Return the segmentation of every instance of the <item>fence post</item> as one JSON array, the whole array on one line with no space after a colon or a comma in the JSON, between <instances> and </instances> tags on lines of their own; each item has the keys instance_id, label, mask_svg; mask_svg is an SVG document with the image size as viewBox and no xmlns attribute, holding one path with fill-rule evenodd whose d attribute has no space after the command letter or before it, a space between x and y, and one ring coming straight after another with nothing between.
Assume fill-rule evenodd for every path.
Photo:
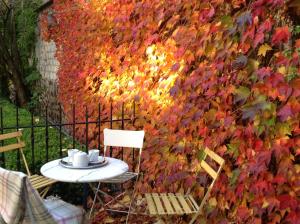
<instances>
[{"instance_id":1,"label":"fence post","mask_svg":"<svg viewBox=\"0 0 300 224\"><path fill-rule=\"evenodd\" d=\"M86 152L88 153L88 109L86 105L85 108L85 126L86 124L85 131L85 135L86 133L85 138L86 138L85 141ZM88 185L85 183L83 187L84 189L82 190L84 190L83 205L84 209L87 210L87 205L88 189Z\"/></svg>"},{"instance_id":2,"label":"fence post","mask_svg":"<svg viewBox=\"0 0 300 224\"><path fill-rule=\"evenodd\" d=\"M4 128L3 130L4 127L3 122L3 109L1 106L0 111L0 120L1 130L1 134L5 133L4 132ZM1 166L4 168L5 168L5 155L3 151L1 158L2 162ZM1 141L0 145L1 144L2 147L4 145L4 141Z\"/></svg>"},{"instance_id":3,"label":"fence post","mask_svg":"<svg viewBox=\"0 0 300 224\"><path fill-rule=\"evenodd\" d=\"M62 157L62 109L60 104L59 106L59 143L60 149L59 153L61 159Z\"/></svg>"},{"instance_id":4,"label":"fence post","mask_svg":"<svg viewBox=\"0 0 300 224\"><path fill-rule=\"evenodd\" d=\"M113 122L113 114L112 116L113 112L113 108L112 101L111 99L110 110L110 127L112 130ZM112 148L110 145L110 157L112 157Z\"/></svg>"},{"instance_id":5,"label":"fence post","mask_svg":"<svg viewBox=\"0 0 300 224\"><path fill-rule=\"evenodd\" d=\"M98 149L100 153L101 147L101 138L100 140L101 136L101 107L99 102L98 107Z\"/></svg>"},{"instance_id":6,"label":"fence post","mask_svg":"<svg viewBox=\"0 0 300 224\"><path fill-rule=\"evenodd\" d=\"M122 118L121 121L122 119L121 129L124 130L124 101L122 104ZM122 146L122 160L124 160L124 149Z\"/></svg>"},{"instance_id":7,"label":"fence post","mask_svg":"<svg viewBox=\"0 0 300 224\"><path fill-rule=\"evenodd\" d=\"M73 109L72 107L73 115L73 124L72 122L73 128L73 135L72 133L73 139L73 150L75 147L75 121L76 123L75 114L75 104L73 104Z\"/></svg>"},{"instance_id":8,"label":"fence post","mask_svg":"<svg viewBox=\"0 0 300 224\"><path fill-rule=\"evenodd\" d=\"M135 100L133 100L133 122L132 120L133 127L135 123L135 118L136 120L135 115L136 117L135 112ZM135 151L136 150L132 149L132 161L134 164L135 156Z\"/></svg>"},{"instance_id":9,"label":"fence post","mask_svg":"<svg viewBox=\"0 0 300 224\"><path fill-rule=\"evenodd\" d=\"M48 162L49 158L49 154L48 150L49 144L49 137L48 122L48 106L47 104L45 109L46 117L46 124L45 135L46 151L46 162Z\"/></svg>"},{"instance_id":10,"label":"fence post","mask_svg":"<svg viewBox=\"0 0 300 224\"><path fill-rule=\"evenodd\" d=\"M34 118L33 111L32 109L31 116L31 152L32 156L31 161L31 169L33 172L34 174L35 172L35 156L34 147L35 143L34 138Z\"/></svg>"},{"instance_id":11,"label":"fence post","mask_svg":"<svg viewBox=\"0 0 300 224\"><path fill-rule=\"evenodd\" d=\"M16 129L18 132L19 128L19 109L17 105L16 106ZM20 159L20 150L17 150L17 170L21 171L20 170L21 166ZM17 95L18 95L16 92L16 98L17 100Z\"/></svg>"},{"instance_id":12,"label":"fence post","mask_svg":"<svg viewBox=\"0 0 300 224\"><path fill-rule=\"evenodd\" d=\"M84 137L86 137L85 141L86 151L88 154L88 109L86 105L85 110L85 119L86 129L85 127L86 136Z\"/></svg>"},{"instance_id":13,"label":"fence post","mask_svg":"<svg viewBox=\"0 0 300 224\"><path fill-rule=\"evenodd\" d=\"M135 103L135 99L133 102L133 125L134 127L136 117L136 113L135 112L136 108L134 107L136 107Z\"/></svg>"}]
</instances>

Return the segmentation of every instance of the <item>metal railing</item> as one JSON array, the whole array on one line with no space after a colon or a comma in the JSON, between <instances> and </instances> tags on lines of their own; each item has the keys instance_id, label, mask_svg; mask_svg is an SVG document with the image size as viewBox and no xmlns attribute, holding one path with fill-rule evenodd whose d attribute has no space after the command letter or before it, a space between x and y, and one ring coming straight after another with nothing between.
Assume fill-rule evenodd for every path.
<instances>
[{"instance_id":1,"label":"metal railing","mask_svg":"<svg viewBox=\"0 0 300 224\"><path fill-rule=\"evenodd\" d=\"M110 113L108 118L103 120L101 118L101 106L102 105L98 104L98 114L96 119L90 120L89 112L87 106L85 106L85 119L82 121L77 121L76 116L76 106L72 104L72 117L71 122L64 122L63 112L61 106L59 106L59 122L52 122L49 120L48 111L49 108L46 106L44 111L44 120L43 124L35 124L35 116L33 112L30 113L31 119L26 125L22 125L19 118L20 116L19 109L16 105L15 110L15 125L9 126L4 126L5 115L2 108L0 104L0 133L2 134L6 132L18 130L23 129L29 129L30 131L31 165L30 169L34 172L36 168L35 161L36 129L40 128L44 128L44 139L37 139L40 141L44 141L45 145L45 156L44 161L48 162L49 160L49 138L49 128L56 128L58 132L59 149L57 157L61 158L63 155L63 136L67 136L71 139L72 143L72 147L75 148L77 143L78 143L84 147L87 152L89 148L89 129L91 125L96 125L97 131L97 148L101 151L101 128L103 124L108 123L109 127L113 129L113 124L117 124L117 128L124 129L125 125L125 122L129 122L133 126L136 119L136 105L133 100L132 107L132 116L127 116L125 119L125 114L124 110L125 106L123 102L121 112L121 118L113 118L113 114L114 110L112 101L110 104ZM84 140L76 140L76 128L80 125L85 125L85 133ZM21 168L20 154L18 150L16 160L17 168L19 171ZM0 159L0 166L5 167L6 163L5 159L5 155L3 152ZM4 145L4 141L0 141L0 145ZM112 149L110 149L110 156L112 156ZM123 149L122 149L121 155L123 160ZM133 161L134 159L134 153L132 153Z\"/></svg>"}]
</instances>

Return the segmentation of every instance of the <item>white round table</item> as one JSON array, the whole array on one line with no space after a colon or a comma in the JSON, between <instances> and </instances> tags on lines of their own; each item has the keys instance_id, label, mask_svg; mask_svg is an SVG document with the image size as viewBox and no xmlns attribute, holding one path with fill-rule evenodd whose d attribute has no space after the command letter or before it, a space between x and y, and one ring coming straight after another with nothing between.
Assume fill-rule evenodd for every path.
<instances>
[{"instance_id":1,"label":"white round table","mask_svg":"<svg viewBox=\"0 0 300 224\"><path fill-rule=\"evenodd\" d=\"M108 164L102 167L89 169L72 169L64 167L59 164L60 159L55 160L47 163L42 166L40 172L46 177L59 181L63 182L78 183L86 183L97 182L112 178L123 174L128 171L128 164L121 160L115 159L116 158L104 157L108 160Z\"/></svg>"}]
</instances>

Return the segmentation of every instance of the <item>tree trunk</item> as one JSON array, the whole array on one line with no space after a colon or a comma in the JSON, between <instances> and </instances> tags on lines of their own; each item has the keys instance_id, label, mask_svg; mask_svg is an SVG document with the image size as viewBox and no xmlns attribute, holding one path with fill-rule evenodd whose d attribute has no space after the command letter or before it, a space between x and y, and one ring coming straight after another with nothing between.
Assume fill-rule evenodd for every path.
<instances>
[{"instance_id":1,"label":"tree trunk","mask_svg":"<svg viewBox=\"0 0 300 224\"><path fill-rule=\"evenodd\" d=\"M10 14L11 18L10 28L12 41L11 39L11 54L13 66L12 67L12 81L16 90L17 94L17 102L20 106L24 106L27 104L28 98L28 92L25 84L24 83L23 74L24 72L21 59L20 56L19 50L17 45L16 36L15 24L14 15L14 10L12 9Z\"/></svg>"},{"instance_id":2,"label":"tree trunk","mask_svg":"<svg viewBox=\"0 0 300 224\"><path fill-rule=\"evenodd\" d=\"M2 74L0 77L0 95L3 96L7 97L9 96L8 83L8 77L7 75L3 75L3 74L2 71L0 71Z\"/></svg>"},{"instance_id":3,"label":"tree trunk","mask_svg":"<svg viewBox=\"0 0 300 224\"><path fill-rule=\"evenodd\" d=\"M18 105L23 106L27 105L28 99L28 92L25 84L23 78L23 69L16 40L16 34L14 18L13 10L11 10L9 16L10 17L7 21L6 25L6 34L4 29L0 34L0 48L1 66L4 71L6 71L5 75L9 75L8 77L12 82L14 86L17 93L17 98L16 100Z\"/></svg>"},{"instance_id":4,"label":"tree trunk","mask_svg":"<svg viewBox=\"0 0 300 224\"><path fill-rule=\"evenodd\" d=\"M18 70L16 67L13 67L11 71L11 79L15 88L17 95L17 99L16 100L18 105L22 107L26 105L28 101L28 97L26 89L26 87L21 79L22 75Z\"/></svg>"}]
</instances>

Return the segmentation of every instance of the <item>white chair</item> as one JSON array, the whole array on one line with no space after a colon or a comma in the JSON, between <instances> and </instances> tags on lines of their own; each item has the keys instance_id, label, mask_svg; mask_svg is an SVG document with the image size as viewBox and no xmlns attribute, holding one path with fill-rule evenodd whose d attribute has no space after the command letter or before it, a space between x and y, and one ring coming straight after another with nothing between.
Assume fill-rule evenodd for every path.
<instances>
[{"instance_id":1,"label":"white chair","mask_svg":"<svg viewBox=\"0 0 300 224\"><path fill-rule=\"evenodd\" d=\"M135 171L129 171L119 176L109 179L101 182L103 183L107 183L122 184L130 180L134 180L135 179L133 192L130 197L131 198L129 206L128 211L123 211L107 208L106 209L111 211L120 212L130 213L130 210L132 203L135 191L136 184L138 180L140 171L140 166L142 151L145 132L143 131L118 130L108 129L104 129L104 155L106 155L107 147L111 147L134 148L139 150L138 163ZM99 182L95 195L92 207L91 206L90 215L91 215L97 197L97 193L99 192L112 198L112 200L105 204L104 207L108 206L110 204L115 201L121 196L127 192L123 192L115 197L110 196L109 194L100 190L100 182Z\"/></svg>"},{"instance_id":2,"label":"white chair","mask_svg":"<svg viewBox=\"0 0 300 224\"><path fill-rule=\"evenodd\" d=\"M32 223L55 224L82 224L86 223L84 210L54 197L43 200L38 193L33 187L26 174L19 172L11 171L0 168L0 223L5 223L9 224L18 223Z\"/></svg>"}]
</instances>

